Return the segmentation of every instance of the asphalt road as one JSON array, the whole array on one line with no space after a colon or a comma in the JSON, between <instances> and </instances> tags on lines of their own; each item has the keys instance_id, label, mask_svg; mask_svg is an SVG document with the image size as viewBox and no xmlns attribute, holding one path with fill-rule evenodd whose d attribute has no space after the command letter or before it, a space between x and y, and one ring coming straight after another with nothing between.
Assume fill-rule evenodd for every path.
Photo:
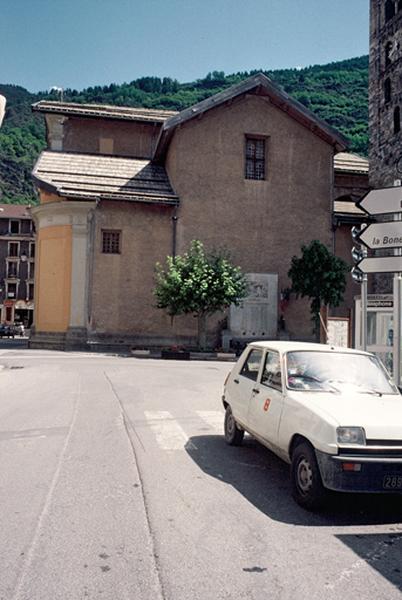
<instances>
[{"instance_id":1,"label":"asphalt road","mask_svg":"<svg viewBox=\"0 0 402 600\"><path fill-rule=\"evenodd\" d=\"M402 498L336 495L325 512L313 515L296 506L290 496L288 466L247 436L242 448L227 447L222 438L223 410L220 401L223 381L231 365L217 362L181 362L36 351L23 349L0 349L0 472L0 600L72 600L95 598L110 600L198 600L245 599L249 600L360 599L392 600L402 598Z\"/></svg>"}]
</instances>

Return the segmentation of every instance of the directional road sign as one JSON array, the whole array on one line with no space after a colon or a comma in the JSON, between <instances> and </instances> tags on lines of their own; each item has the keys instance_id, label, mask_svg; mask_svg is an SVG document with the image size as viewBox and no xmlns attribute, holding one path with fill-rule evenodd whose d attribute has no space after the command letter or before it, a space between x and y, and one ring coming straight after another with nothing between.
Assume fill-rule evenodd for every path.
<instances>
[{"instance_id":1,"label":"directional road sign","mask_svg":"<svg viewBox=\"0 0 402 600\"><path fill-rule=\"evenodd\" d=\"M356 269L360 269L364 273L389 273L402 272L402 256L388 256L386 257L365 257L356 265Z\"/></svg>"},{"instance_id":2,"label":"directional road sign","mask_svg":"<svg viewBox=\"0 0 402 600\"><path fill-rule=\"evenodd\" d=\"M357 206L369 215L383 214L398 213L402 213L402 186L392 187L372 190L365 195L357 204Z\"/></svg>"},{"instance_id":3,"label":"directional road sign","mask_svg":"<svg viewBox=\"0 0 402 600\"><path fill-rule=\"evenodd\" d=\"M373 249L395 248L402 247L402 221L394 221L390 222L384 222L369 224L359 235L357 239L368 248Z\"/></svg>"}]
</instances>

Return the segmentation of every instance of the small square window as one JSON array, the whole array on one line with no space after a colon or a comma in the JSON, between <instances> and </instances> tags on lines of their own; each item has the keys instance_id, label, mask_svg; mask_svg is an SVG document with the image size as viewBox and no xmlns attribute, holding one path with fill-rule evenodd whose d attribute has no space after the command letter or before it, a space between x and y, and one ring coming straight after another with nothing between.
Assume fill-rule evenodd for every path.
<instances>
[{"instance_id":1,"label":"small square window","mask_svg":"<svg viewBox=\"0 0 402 600\"><path fill-rule=\"evenodd\" d=\"M121 250L120 248L121 232L119 231L114 231L108 230L110 231L102 231L102 253L115 254L120 254Z\"/></svg>"},{"instance_id":2,"label":"small square window","mask_svg":"<svg viewBox=\"0 0 402 600\"><path fill-rule=\"evenodd\" d=\"M17 293L17 284L15 283L7 283L7 297L10 298L14 298L15 300Z\"/></svg>"},{"instance_id":3,"label":"small square window","mask_svg":"<svg viewBox=\"0 0 402 600\"><path fill-rule=\"evenodd\" d=\"M99 140L99 150L100 154L110 154L110 155L114 153L114 139L110 138L102 138L102 136Z\"/></svg>"},{"instance_id":4,"label":"small square window","mask_svg":"<svg viewBox=\"0 0 402 600\"><path fill-rule=\"evenodd\" d=\"M265 139L246 136L245 161L245 179L264 180L265 178Z\"/></svg>"},{"instance_id":5,"label":"small square window","mask_svg":"<svg viewBox=\"0 0 402 600\"><path fill-rule=\"evenodd\" d=\"M18 257L19 253L19 242L9 242L8 247L8 256L13 257Z\"/></svg>"},{"instance_id":6,"label":"small square window","mask_svg":"<svg viewBox=\"0 0 402 600\"><path fill-rule=\"evenodd\" d=\"M18 262L14 261L11 261L7 263L7 277L10 278L17 278L18 276Z\"/></svg>"},{"instance_id":7,"label":"small square window","mask_svg":"<svg viewBox=\"0 0 402 600\"><path fill-rule=\"evenodd\" d=\"M16 220L10 220L10 228L9 230L11 234L19 234L20 232L20 221Z\"/></svg>"}]
</instances>

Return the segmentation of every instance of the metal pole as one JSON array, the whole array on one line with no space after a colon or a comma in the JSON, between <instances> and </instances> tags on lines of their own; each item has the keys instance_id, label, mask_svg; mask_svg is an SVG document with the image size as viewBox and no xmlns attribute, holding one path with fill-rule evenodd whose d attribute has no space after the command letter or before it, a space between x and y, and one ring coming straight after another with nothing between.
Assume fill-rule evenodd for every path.
<instances>
[{"instance_id":1,"label":"metal pole","mask_svg":"<svg viewBox=\"0 0 402 600\"><path fill-rule=\"evenodd\" d=\"M401 314L402 292L402 277L400 273L395 273L393 280L393 302L394 306L393 311L393 378L396 385L400 386L401 368Z\"/></svg>"},{"instance_id":2,"label":"metal pole","mask_svg":"<svg viewBox=\"0 0 402 600\"><path fill-rule=\"evenodd\" d=\"M367 351L367 298L368 278L368 274L363 274L361 285L361 346L362 350ZM362 253L363 257L366 257L368 253L366 247L362 245ZM360 230L362 231L364 227L362 224Z\"/></svg>"},{"instance_id":3,"label":"metal pole","mask_svg":"<svg viewBox=\"0 0 402 600\"><path fill-rule=\"evenodd\" d=\"M361 346L362 350L366 351L367 347L367 274L364 274L362 279L361 286Z\"/></svg>"},{"instance_id":4,"label":"metal pole","mask_svg":"<svg viewBox=\"0 0 402 600\"><path fill-rule=\"evenodd\" d=\"M401 377L401 319L402 297L402 273L394 273L393 282L393 379L396 385L399 386ZM394 220L401 221L401 214L399 213L394 214ZM402 252L400 248L394 250L394 254L400 256ZM397 187L402 183L398 180L394 182L394 186Z\"/></svg>"}]
</instances>

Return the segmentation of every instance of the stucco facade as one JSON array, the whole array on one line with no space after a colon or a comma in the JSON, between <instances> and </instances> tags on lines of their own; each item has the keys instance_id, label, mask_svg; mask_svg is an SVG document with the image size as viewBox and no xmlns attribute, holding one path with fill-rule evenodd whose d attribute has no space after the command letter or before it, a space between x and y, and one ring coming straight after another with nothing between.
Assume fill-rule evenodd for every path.
<instances>
[{"instance_id":1,"label":"stucco facade","mask_svg":"<svg viewBox=\"0 0 402 600\"><path fill-rule=\"evenodd\" d=\"M345 148L344 138L287 96L263 76L257 76L177 115L151 115L152 123L144 123L144 112L136 114L133 108L124 124L121 117L89 114L92 107L61 107L52 102L38 107L47 116L49 146L54 151L45 153L34 168L34 176L48 220L47 226L40 206L36 215L39 227L57 227L59 235L66 237L65 223L57 214L57 198L62 199L63 213L70 206L70 220L73 225L80 201L88 207L81 214L81 238L71 232L71 258L66 249L53 272L63 272L66 282L70 273L71 290L64 286L70 303L67 316L61 307L58 315L60 336L80 343L160 346L174 344L195 344L197 322L192 316L176 318L172 324L169 317L155 307L154 288L155 262L164 262L167 255L185 253L193 239L200 239L208 249L223 248L230 251L232 261L246 273L274 275L278 280L277 300L290 284L287 274L292 256L300 253L301 246L319 238L331 251L333 247L334 153ZM295 339L312 339L311 318L307 302L291 297L289 302L280 303L281 313L274 313L274 330L278 332L277 321L281 315L285 330L280 333ZM256 178L245 177L246 143L247 139L264 140L263 172ZM56 334L57 326L47 326L42 303L32 344L39 344L49 333ZM217 314L209 321L209 342L211 346L219 345L225 314ZM94 157L106 154L107 147L100 148L100 140L110 139L110 160ZM108 252L111 238L116 245L114 251ZM41 261L47 272L53 267ZM58 110L67 114L46 114ZM127 157L126 163L116 157ZM48 275L41 274L43 283Z\"/></svg>"},{"instance_id":2,"label":"stucco facade","mask_svg":"<svg viewBox=\"0 0 402 600\"><path fill-rule=\"evenodd\" d=\"M218 246L229 249L233 260L246 272L261 273L279 273L279 290L289 287L287 275L292 255L300 253L301 246L317 238L331 248L331 206L333 159L333 148L261 96L246 95L231 104L211 110L200 119L188 123L176 132L170 144L166 160L166 168L173 186L181 201L178 211L177 240L179 254L187 249L192 239L199 238L211 249ZM267 139L266 178L261 181L244 178L244 144L246 135L261 135ZM301 304L293 311L289 304L286 321L289 335L303 337L311 335L310 318Z\"/></svg>"}]
</instances>

